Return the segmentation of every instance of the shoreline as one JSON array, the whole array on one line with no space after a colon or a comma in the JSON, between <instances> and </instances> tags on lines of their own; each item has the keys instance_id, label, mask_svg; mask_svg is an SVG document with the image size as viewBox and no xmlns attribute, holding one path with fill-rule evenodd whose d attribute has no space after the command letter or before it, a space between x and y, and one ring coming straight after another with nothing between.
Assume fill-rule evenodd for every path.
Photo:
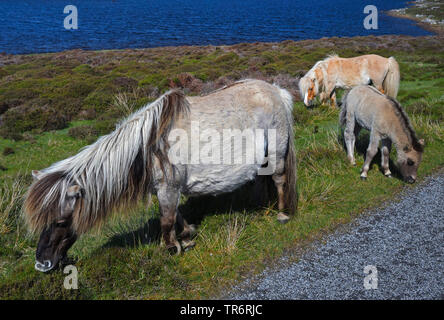
<instances>
[{"instance_id":1,"label":"shoreline","mask_svg":"<svg viewBox=\"0 0 444 320\"><path fill-rule=\"evenodd\" d=\"M262 42L258 41L250 42L243 42L231 44L209 45L192 45L166 46L139 48L127 48L105 49L88 49L76 48L59 51L16 54L4 52L0 52L0 67L10 64L14 64L14 62L7 63L8 60L16 58L28 58L49 55L49 56L70 53L81 53L85 54L100 53L123 53L147 51L168 51L178 49L186 50L187 49L207 49L211 51L215 49L226 50L230 51L236 48L240 48L260 46L267 46L272 47L292 43L302 47L304 47L304 41L310 48L314 42L316 47L323 47L318 43L325 41L362 41L368 38L375 38L385 42L389 38L422 39L432 37L436 37L441 38L444 34L444 27L441 32L434 30L427 30L435 33L431 35L427 35L415 36L400 34L368 35L362 36L345 36L343 37L337 36L296 40L287 39L285 40L273 42ZM398 16L401 18L414 20L414 18ZM387 14L392 15L390 12L384 12ZM20 61L14 61L17 63Z\"/></svg>"},{"instance_id":2,"label":"shoreline","mask_svg":"<svg viewBox=\"0 0 444 320\"><path fill-rule=\"evenodd\" d=\"M402 14L395 11L385 11L387 12L383 12L389 16L390 16L403 19L407 19L416 22L417 25L423 29L433 33L435 33L431 36L443 36L444 34L444 27L442 27L428 23L423 21L419 18L411 16L406 14Z\"/></svg>"},{"instance_id":3,"label":"shoreline","mask_svg":"<svg viewBox=\"0 0 444 320\"><path fill-rule=\"evenodd\" d=\"M441 23L438 19L437 21L435 16L428 14L430 12L426 12L428 5L441 5L434 2L420 1L409 1L405 3L410 6L402 8L389 10L384 12L386 15L398 18L410 20L416 22L416 25L421 28L428 31L440 36L444 35L444 24L442 19ZM410 11L419 10L420 14L412 12L407 12ZM434 9L439 9L439 7L432 7L432 11ZM434 20L431 17L435 18Z\"/></svg>"}]
</instances>

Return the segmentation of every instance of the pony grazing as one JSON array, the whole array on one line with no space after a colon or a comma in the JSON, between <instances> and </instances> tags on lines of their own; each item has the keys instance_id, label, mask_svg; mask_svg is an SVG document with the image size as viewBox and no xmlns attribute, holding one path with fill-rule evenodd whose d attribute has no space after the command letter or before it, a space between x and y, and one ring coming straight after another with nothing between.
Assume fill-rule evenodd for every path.
<instances>
[{"instance_id":1,"label":"pony grazing","mask_svg":"<svg viewBox=\"0 0 444 320\"><path fill-rule=\"evenodd\" d=\"M301 98L306 106L311 106L316 96L319 96L322 104L327 104L328 100L331 106L336 106L336 99L335 88L351 89L353 86L371 84L384 94L396 98L398 92L400 79L399 67L397 62L394 57L386 58L372 54L349 58L341 58L336 55L330 56L323 60L316 63L299 82L299 87Z\"/></svg>"},{"instance_id":2,"label":"pony grazing","mask_svg":"<svg viewBox=\"0 0 444 320\"><path fill-rule=\"evenodd\" d=\"M424 140L418 139L405 112L396 100L381 93L373 87L364 85L355 87L344 96L342 107L340 114L340 123L343 128L345 124L344 138L349 160L353 166L356 164L354 156L354 147L356 138L362 127L370 131L370 142L367 150L364 164L361 173L361 179L366 179L370 164L373 158L377 153L379 144L381 141L381 166L385 176L391 177L391 172L389 168L389 158L392 142L395 146L397 151L397 163L404 180L410 183L415 182L417 175L417 171L422 159L422 154L424 150Z\"/></svg>"},{"instance_id":3,"label":"pony grazing","mask_svg":"<svg viewBox=\"0 0 444 320\"><path fill-rule=\"evenodd\" d=\"M175 90L166 93L152 103L145 106L120 123L114 131L81 150L78 154L56 163L41 171L33 171L34 180L27 193L24 206L25 217L31 230L41 232L36 252L36 269L45 272L55 268L79 236L102 221L113 211L121 211L145 197L156 193L159 202L162 238L168 250L178 253L195 245L191 238L194 228L185 221L178 211L180 196L216 195L232 191L253 180L259 175L270 175L277 189L279 213L276 218L284 224L296 209L296 163L292 112L293 104L291 96L287 91L262 81L254 80L244 80L205 96L197 97L185 97L182 92ZM223 141L218 140L223 135Z\"/></svg>"}]
</instances>

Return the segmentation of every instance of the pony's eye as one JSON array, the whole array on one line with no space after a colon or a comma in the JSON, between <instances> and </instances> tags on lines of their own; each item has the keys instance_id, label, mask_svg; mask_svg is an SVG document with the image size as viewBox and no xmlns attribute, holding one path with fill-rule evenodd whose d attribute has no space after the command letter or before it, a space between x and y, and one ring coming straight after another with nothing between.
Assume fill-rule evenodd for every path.
<instances>
[{"instance_id":1,"label":"pony's eye","mask_svg":"<svg viewBox=\"0 0 444 320\"><path fill-rule=\"evenodd\" d=\"M414 160L413 162L410 158L409 160L408 158L407 163L409 166L413 166L414 164Z\"/></svg>"},{"instance_id":2,"label":"pony's eye","mask_svg":"<svg viewBox=\"0 0 444 320\"><path fill-rule=\"evenodd\" d=\"M67 223L66 222L68 221L64 220L60 220L56 222L56 226L59 227L65 227Z\"/></svg>"}]
</instances>

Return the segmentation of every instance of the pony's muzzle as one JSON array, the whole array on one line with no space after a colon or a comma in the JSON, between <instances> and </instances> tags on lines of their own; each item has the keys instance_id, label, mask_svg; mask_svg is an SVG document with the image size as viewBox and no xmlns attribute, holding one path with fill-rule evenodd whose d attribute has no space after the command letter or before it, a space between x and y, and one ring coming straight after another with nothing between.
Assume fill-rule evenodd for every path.
<instances>
[{"instance_id":1,"label":"pony's muzzle","mask_svg":"<svg viewBox=\"0 0 444 320\"><path fill-rule=\"evenodd\" d=\"M312 100L309 100L308 97L308 93L305 93L304 99L304 103L307 107L310 106L311 106L312 102Z\"/></svg>"},{"instance_id":2,"label":"pony's muzzle","mask_svg":"<svg viewBox=\"0 0 444 320\"><path fill-rule=\"evenodd\" d=\"M412 184L417 180L411 176L410 176L406 178L406 182L410 183L411 184Z\"/></svg>"},{"instance_id":3,"label":"pony's muzzle","mask_svg":"<svg viewBox=\"0 0 444 320\"><path fill-rule=\"evenodd\" d=\"M53 268L52 263L50 260L46 260L42 263L36 260L35 267L35 268L37 271L46 272L50 271Z\"/></svg>"}]
</instances>

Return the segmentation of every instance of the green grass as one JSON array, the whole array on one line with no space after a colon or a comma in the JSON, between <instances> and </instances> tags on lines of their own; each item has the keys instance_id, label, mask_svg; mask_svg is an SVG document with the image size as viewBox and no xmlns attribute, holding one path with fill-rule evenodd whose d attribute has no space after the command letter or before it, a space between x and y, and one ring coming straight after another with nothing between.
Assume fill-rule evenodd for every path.
<instances>
[{"instance_id":1,"label":"green grass","mask_svg":"<svg viewBox=\"0 0 444 320\"><path fill-rule=\"evenodd\" d=\"M13 299L126 299L205 298L217 295L236 281L263 270L264 266L288 251L330 231L340 224L348 222L368 208L379 205L404 188L412 188L396 178L387 180L379 170L379 156L374 162L367 181L360 181L359 172L363 162L362 152L367 147L368 133L362 132L358 141L357 167L349 166L339 138L338 111L323 106L307 110L299 100L294 104L295 134L298 157L298 177L299 211L286 226L277 224L274 207L243 208L236 205L245 193L234 195L233 207L227 204L226 198L194 201L183 198L181 208L187 219L198 224L199 231L194 249L180 256L170 256L158 242L159 215L155 197L151 208L141 202L133 211L117 213L99 230L95 230L81 237L69 252L79 271L79 290L63 290L64 275L61 269L46 275L33 270L36 238L28 234L20 217L21 196L30 182L30 170L43 168L75 153L97 135L112 129L114 122L125 113L112 101L121 90L111 91L104 83L111 83L114 76L136 80L138 89L128 87L126 99L138 106L147 101L142 98L154 92L146 87L158 85L161 92L166 79L175 79L186 69L205 83L217 81L218 77L242 77L254 62L253 76L259 72L270 77L279 74L296 76L331 51L328 42L337 44L337 53L346 56L362 54L364 50L385 55L394 55L401 65L402 81L399 97L420 137L426 139L426 148L419 172L419 181L444 165L444 97L442 93L444 56L442 46L433 38L363 37L317 41L287 42L276 44L242 44L230 47L181 47L176 54L169 48L161 49L75 53L75 61L52 54L21 57L17 63L1 68L14 80L9 84L0 71L0 95L9 97L9 101L24 99L24 103L36 97L24 98L20 89L32 85L37 94L69 96L72 89L85 97L77 112L94 109L95 115L86 120L74 115L65 129L47 131L34 129L15 133L21 135L19 140L0 138L0 203L0 298ZM42 75L52 79L70 80L61 83L43 81ZM87 88L77 83L84 81L91 85ZM110 101L101 106L100 101ZM390 159L395 160L394 150ZM68 82L71 89L64 88ZM375 49L367 49L376 44Z\"/></svg>"}]
</instances>

